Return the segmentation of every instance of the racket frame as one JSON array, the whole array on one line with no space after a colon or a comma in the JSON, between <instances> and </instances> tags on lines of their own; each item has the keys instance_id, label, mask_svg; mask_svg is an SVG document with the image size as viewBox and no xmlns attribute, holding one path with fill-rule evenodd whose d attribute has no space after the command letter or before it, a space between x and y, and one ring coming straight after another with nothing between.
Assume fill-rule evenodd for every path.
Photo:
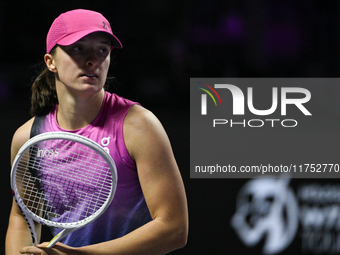
<instances>
[{"instance_id":1,"label":"racket frame","mask_svg":"<svg viewBox=\"0 0 340 255\"><path fill-rule=\"evenodd\" d=\"M116 166L111 156L99 144L88 138L77 134L65 132L47 132L35 136L27 141L19 150L13 162L10 178L12 193L17 204L24 216L29 226L32 238L33 245L37 246L37 235L35 225L33 221L43 224L50 227L63 228L63 230L53 238L47 247L51 247L66 235L92 222L100 216L106 209L112 201L116 190L118 177L117 174ZM20 195L17 186L15 176L18 164L23 156L31 146L37 143L48 140L55 140L57 139L66 140L76 142L91 148L92 149L102 156L107 163L110 169L112 177L112 185L110 194L105 202L95 213L88 217L77 222L67 223L57 223L40 217L27 208Z\"/></svg>"}]
</instances>

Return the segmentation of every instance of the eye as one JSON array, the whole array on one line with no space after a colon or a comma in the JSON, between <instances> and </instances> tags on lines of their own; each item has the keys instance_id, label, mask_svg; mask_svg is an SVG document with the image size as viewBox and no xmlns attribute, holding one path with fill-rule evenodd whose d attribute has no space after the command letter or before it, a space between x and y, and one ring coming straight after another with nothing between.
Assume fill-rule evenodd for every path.
<instances>
[{"instance_id":1,"label":"eye","mask_svg":"<svg viewBox=\"0 0 340 255\"><path fill-rule=\"evenodd\" d=\"M83 51L83 47L82 47L78 45L77 45L73 47L73 51L74 51L78 52Z\"/></svg>"},{"instance_id":2,"label":"eye","mask_svg":"<svg viewBox=\"0 0 340 255\"><path fill-rule=\"evenodd\" d=\"M99 53L104 55L108 54L109 51L108 48L104 47L104 48L99 49Z\"/></svg>"}]
</instances>

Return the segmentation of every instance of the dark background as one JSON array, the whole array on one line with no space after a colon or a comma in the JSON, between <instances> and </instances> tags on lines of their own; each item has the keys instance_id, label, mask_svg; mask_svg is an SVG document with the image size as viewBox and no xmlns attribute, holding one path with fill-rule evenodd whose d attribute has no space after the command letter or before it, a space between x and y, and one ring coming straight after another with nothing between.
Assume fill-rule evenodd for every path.
<instances>
[{"instance_id":1,"label":"dark background","mask_svg":"<svg viewBox=\"0 0 340 255\"><path fill-rule=\"evenodd\" d=\"M1 141L0 154L2 172L1 177L1 189L4 199L1 232L1 251L4 243L12 197L9 185L10 161L10 146L12 135L19 126L29 119L30 97L30 86L32 79L36 74L36 64L42 61L45 50L45 38L48 30L54 19L62 12L77 8L92 9L100 12L109 20L114 31L123 44L124 48L113 52L115 65L111 69L111 75L117 78L110 91L139 102L157 115L167 131L185 183L188 198L190 221L190 232L187 247L172 254L220 254L259 253L262 249L245 250L239 240L229 226L230 219L235 210L235 198L240 188L246 181L226 179L205 180L189 179L189 87L190 77L338 77L340 72L339 67L339 38L340 26L338 1L320 1L314 0L292 1L261 1L243 0L238 1L204 0L189 1L169 0L119 1L86 0L66 1L26 1L12 0L0 2L0 111L1 115L0 130Z\"/></svg>"}]
</instances>

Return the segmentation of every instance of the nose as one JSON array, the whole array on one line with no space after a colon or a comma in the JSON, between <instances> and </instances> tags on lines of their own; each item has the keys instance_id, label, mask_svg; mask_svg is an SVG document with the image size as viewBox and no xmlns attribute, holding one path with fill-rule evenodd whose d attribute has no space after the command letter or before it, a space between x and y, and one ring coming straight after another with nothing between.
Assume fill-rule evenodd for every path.
<instances>
[{"instance_id":1,"label":"nose","mask_svg":"<svg viewBox=\"0 0 340 255\"><path fill-rule=\"evenodd\" d=\"M92 50L93 51L89 51L89 52L86 59L86 65L91 67L94 66L98 65L99 64L99 60L95 52Z\"/></svg>"}]
</instances>

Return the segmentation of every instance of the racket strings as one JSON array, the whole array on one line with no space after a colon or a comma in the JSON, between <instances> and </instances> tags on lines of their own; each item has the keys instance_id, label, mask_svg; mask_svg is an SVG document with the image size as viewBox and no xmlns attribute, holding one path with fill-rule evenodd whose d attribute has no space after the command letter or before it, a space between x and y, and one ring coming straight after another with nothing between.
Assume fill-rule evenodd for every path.
<instances>
[{"instance_id":1,"label":"racket strings","mask_svg":"<svg viewBox=\"0 0 340 255\"><path fill-rule=\"evenodd\" d=\"M31 146L27 151L18 164L16 176L19 193L23 195L23 201L29 210L35 214L40 216L43 220L53 221L55 224L72 223L84 220L97 212L107 200L110 194L112 185L112 178L110 169L105 160L95 151L79 143L59 140L47 140Z\"/></svg>"},{"instance_id":2,"label":"racket strings","mask_svg":"<svg viewBox=\"0 0 340 255\"><path fill-rule=\"evenodd\" d=\"M39 209L43 204L41 201L41 195L35 184L35 178L32 177L31 173L27 172L25 167L20 161L17 171L17 185L19 193L23 199L27 207L31 208L32 212L38 215L39 215L40 210Z\"/></svg>"},{"instance_id":3,"label":"racket strings","mask_svg":"<svg viewBox=\"0 0 340 255\"><path fill-rule=\"evenodd\" d=\"M108 189L107 183L111 183L112 181L112 176L107 174L106 175L107 171L101 171L102 174L97 179L97 181L95 185L99 189L101 194L106 194L104 195L109 196L110 192L110 189ZM96 208L100 207L102 202L104 202L99 199L94 199L95 203L94 201L93 205L88 207L86 212L84 213L89 214L93 214L96 210Z\"/></svg>"}]
</instances>

